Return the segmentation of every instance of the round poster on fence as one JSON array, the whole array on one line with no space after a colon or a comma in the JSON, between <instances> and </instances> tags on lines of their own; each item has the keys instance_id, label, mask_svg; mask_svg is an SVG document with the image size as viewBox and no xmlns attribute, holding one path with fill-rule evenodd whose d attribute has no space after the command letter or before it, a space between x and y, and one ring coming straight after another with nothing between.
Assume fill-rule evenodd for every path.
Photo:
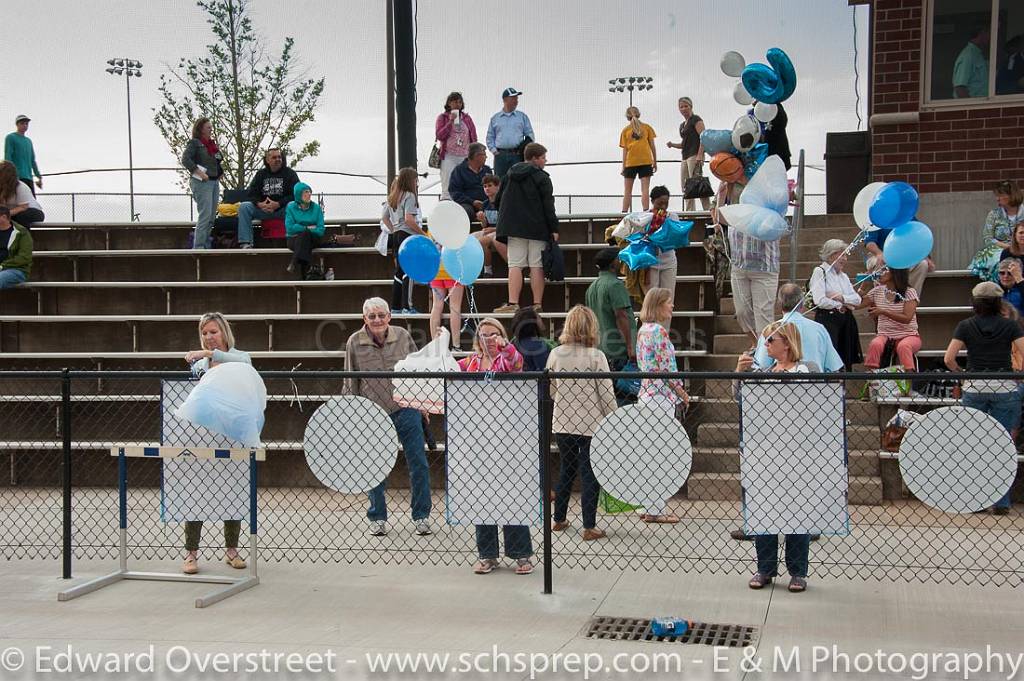
<instances>
[{"instance_id":1,"label":"round poster on fence","mask_svg":"<svg viewBox=\"0 0 1024 681\"><path fill-rule=\"evenodd\" d=\"M1017 470L1017 451L1012 439L1004 427L992 417L976 409L956 406L937 409L915 419L908 429L901 443L899 461L902 476L908 488L919 500L936 509L947 512L964 514L982 510L992 505L1010 490Z\"/></svg>"},{"instance_id":2,"label":"round poster on fence","mask_svg":"<svg viewBox=\"0 0 1024 681\"><path fill-rule=\"evenodd\" d=\"M327 401L315 411L306 426L303 443L306 460L310 470L323 485L341 493L359 493L371 490L384 481L394 467L399 445L398 437L392 420L382 408L367 398L358 396L339 396Z\"/></svg>"},{"instance_id":3,"label":"round poster on fence","mask_svg":"<svg viewBox=\"0 0 1024 681\"><path fill-rule=\"evenodd\" d=\"M616 499L634 505L642 506L650 513L659 514L667 501L685 484L690 472L692 461L692 446L686 430L676 418L672 409L648 403L639 403L621 407L601 420L591 441L591 462L594 473L603 490Z\"/></svg>"}]
</instances>

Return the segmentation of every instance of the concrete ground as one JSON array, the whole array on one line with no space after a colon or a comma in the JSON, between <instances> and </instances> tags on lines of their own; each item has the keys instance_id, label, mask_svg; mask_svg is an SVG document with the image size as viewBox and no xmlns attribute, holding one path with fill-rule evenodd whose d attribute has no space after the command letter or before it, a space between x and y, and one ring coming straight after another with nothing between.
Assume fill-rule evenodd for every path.
<instances>
[{"instance_id":1,"label":"concrete ground","mask_svg":"<svg viewBox=\"0 0 1024 681\"><path fill-rule=\"evenodd\" d=\"M317 679L421 678L512 679L980 679L1024 678L1024 671L1010 677L1011 665L1024 653L1024 590L876 582L812 580L806 594L789 594L784 582L759 592L748 590L745 576L560 570L553 573L554 595L542 594L543 575L517 576L506 566L490 575L477 577L466 567L358 566L335 564L269 564L260 567L260 585L206 609L194 609L193 599L214 589L210 585L163 582L123 582L68 602L57 602L56 592L70 584L60 579L57 561L12 561L0 564L0 679L54 678L46 669L63 669L68 651L111 666L99 674L62 673L61 678L192 679L290 678ZM593 616L631 617L678 616L709 623L748 625L757 628L751 649L718 649L707 645L587 639L586 632ZM389 653L444 654L455 671L426 673L424 656L417 671L377 668ZM77 561L74 584L114 569L109 561ZM177 561L130 565L132 569L176 571ZM231 573L223 564L202 563L205 573ZM290 675L279 656L297 652ZM143 653L126 668L122 653ZM965 677L963 665L986 667ZM760 663L760 671L743 661L745 656ZM147 656L153 645L152 672Z\"/></svg>"}]
</instances>

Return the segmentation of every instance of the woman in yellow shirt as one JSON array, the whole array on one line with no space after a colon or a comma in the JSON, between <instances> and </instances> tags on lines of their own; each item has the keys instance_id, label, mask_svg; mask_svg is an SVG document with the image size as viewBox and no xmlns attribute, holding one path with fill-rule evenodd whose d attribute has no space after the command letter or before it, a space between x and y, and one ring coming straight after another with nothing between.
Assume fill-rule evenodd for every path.
<instances>
[{"instance_id":1,"label":"woman in yellow shirt","mask_svg":"<svg viewBox=\"0 0 1024 681\"><path fill-rule=\"evenodd\" d=\"M641 192L642 210L646 211L650 209L649 189L651 176L657 171L657 159L654 141L656 136L655 132L651 126L640 121L640 111L636 106L630 106L626 111L626 116L630 123L620 133L620 146L623 151L623 163L622 174L625 179L622 209L624 213L630 212L634 180L639 177L641 181Z\"/></svg>"}]
</instances>

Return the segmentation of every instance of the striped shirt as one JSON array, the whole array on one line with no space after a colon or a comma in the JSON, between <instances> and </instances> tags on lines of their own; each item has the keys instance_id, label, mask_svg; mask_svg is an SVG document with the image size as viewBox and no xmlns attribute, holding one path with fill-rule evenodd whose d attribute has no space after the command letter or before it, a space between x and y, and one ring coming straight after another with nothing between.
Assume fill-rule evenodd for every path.
<instances>
[{"instance_id":1,"label":"striped shirt","mask_svg":"<svg viewBox=\"0 0 1024 681\"><path fill-rule=\"evenodd\" d=\"M883 285L877 285L868 292L866 296L873 306L883 311L902 315L905 302L911 301L915 302L919 301L919 297L915 289L909 287L902 298ZM889 338L896 339L919 334L916 313L908 323L902 323L884 315L879 315L877 319L877 334Z\"/></svg>"}]
</instances>

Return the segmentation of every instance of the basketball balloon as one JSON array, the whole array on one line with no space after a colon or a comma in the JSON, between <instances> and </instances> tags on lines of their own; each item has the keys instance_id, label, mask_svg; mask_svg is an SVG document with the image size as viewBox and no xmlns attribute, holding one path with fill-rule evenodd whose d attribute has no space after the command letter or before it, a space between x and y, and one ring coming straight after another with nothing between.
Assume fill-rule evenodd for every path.
<instances>
[{"instance_id":1,"label":"basketball balloon","mask_svg":"<svg viewBox=\"0 0 1024 681\"><path fill-rule=\"evenodd\" d=\"M743 163L735 156L726 152L721 152L714 155L710 162L710 170L717 178L725 182L738 182L744 178L744 172Z\"/></svg>"}]
</instances>

